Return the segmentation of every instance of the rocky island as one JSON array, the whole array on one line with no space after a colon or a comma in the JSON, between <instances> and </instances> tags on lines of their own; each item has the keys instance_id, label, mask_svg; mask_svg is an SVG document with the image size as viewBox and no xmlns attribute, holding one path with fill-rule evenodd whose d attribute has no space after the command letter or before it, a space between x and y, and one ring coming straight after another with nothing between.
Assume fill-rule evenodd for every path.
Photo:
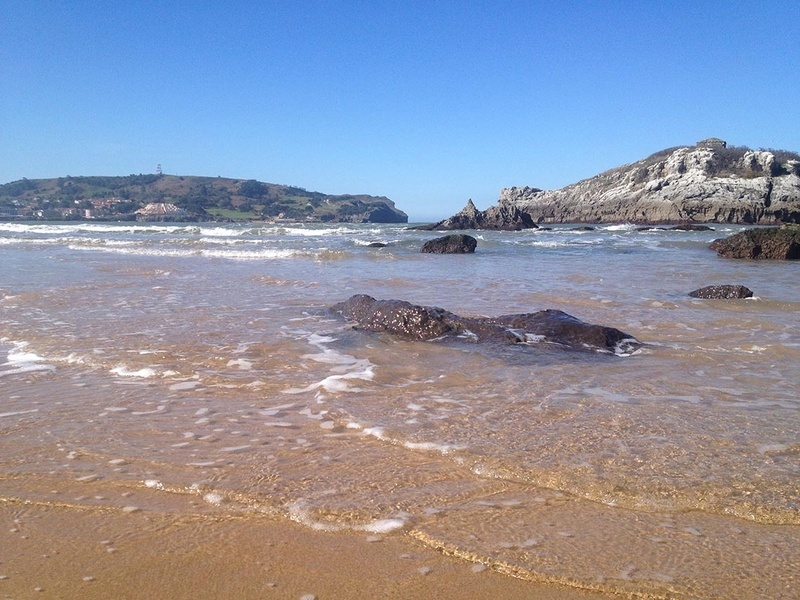
<instances>
[{"instance_id":1,"label":"rocky island","mask_svg":"<svg viewBox=\"0 0 800 600\"><path fill-rule=\"evenodd\" d=\"M753 150L743 147L729 147L725 141L710 137L692 146L676 147L660 151L642 160L610 170L593 177L559 189L546 191L531 187L512 187L501 190L498 204L484 211L477 210L471 201L457 215L428 227L432 229L500 229L509 230L531 228L544 223L630 223L648 225L687 223L725 223L770 225L800 222L800 153L776 150Z\"/></svg>"}]
</instances>

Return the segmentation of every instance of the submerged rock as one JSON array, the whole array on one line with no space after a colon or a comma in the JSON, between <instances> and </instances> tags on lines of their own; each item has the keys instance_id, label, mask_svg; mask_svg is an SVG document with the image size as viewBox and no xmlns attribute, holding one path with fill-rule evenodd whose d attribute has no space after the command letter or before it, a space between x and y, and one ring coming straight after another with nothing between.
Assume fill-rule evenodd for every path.
<instances>
[{"instance_id":1,"label":"submerged rock","mask_svg":"<svg viewBox=\"0 0 800 600\"><path fill-rule=\"evenodd\" d=\"M701 225L693 224L689 223L675 226L669 228L670 230L681 231L713 231L713 228L705 225Z\"/></svg>"},{"instance_id":2,"label":"submerged rock","mask_svg":"<svg viewBox=\"0 0 800 600\"><path fill-rule=\"evenodd\" d=\"M461 234L454 234L430 240L424 243L421 250L422 253L440 253L445 254L474 253L477 246L477 240L472 236Z\"/></svg>"},{"instance_id":3,"label":"submerged rock","mask_svg":"<svg viewBox=\"0 0 800 600\"><path fill-rule=\"evenodd\" d=\"M727 238L715 240L710 246L719 256L727 258L762 259L767 260L793 260L800 259L800 226L794 225L786 225L782 227L744 230Z\"/></svg>"},{"instance_id":4,"label":"submerged rock","mask_svg":"<svg viewBox=\"0 0 800 600\"><path fill-rule=\"evenodd\" d=\"M344 302L333 305L332 310L366 331L385 332L415 340L463 339L481 343L517 344L553 344L576 350L587 350L626 355L640 348L642 344L632 336L614 328L587 323L559 310L548 309L532 313L504 315L496 317L463 317L440 308L416 305L402 300L379 300L367 295L355 295Z\"/></svg>"},{"instance_id":5,"label":"submerged rock","mask_svg":"<svg viewBox=\"0 0 800 600\"><path fill-rule=\"evenodd\" d=\"M708 286L691 291L688 295L695 298L710 299L741 299L753 297L753 292L747 287L740 285L715 285L713 286Z\"/></svg>"}]
</instances>

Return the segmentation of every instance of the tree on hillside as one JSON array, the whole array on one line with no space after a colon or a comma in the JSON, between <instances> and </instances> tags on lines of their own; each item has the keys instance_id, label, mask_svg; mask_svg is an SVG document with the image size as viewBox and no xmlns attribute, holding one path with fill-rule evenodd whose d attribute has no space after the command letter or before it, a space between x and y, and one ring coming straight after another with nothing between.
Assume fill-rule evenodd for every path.
<instances>
[{"instance_id":1,"label":"tree on hillside","mask_svg":"<svg viewBox=\"0 0 800 600\"><path fill-rule=\"evenodd\" d=\"M269 190L268 186L255 180L249 180L240 184L238 188L238 193L243 196L250 198L261 198L267 194Z\"/></svg>"}]
</instances>

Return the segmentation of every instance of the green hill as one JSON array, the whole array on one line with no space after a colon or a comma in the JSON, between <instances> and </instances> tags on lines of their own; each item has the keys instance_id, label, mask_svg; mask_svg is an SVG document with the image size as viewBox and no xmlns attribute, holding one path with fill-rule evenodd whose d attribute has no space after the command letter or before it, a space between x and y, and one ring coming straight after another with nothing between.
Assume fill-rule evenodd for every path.
<instances>
[{"instance_id":1,"label":"green hill","mask_svg":"<svg viewBox=\"0 0 800 600\"><path fill-rule=\"evenodd\" d=\"M319 222L379 222L402 223L409 221L407 215L396 208L389 198L364 195L328 195L296 187L249 180L212 177L138 174L126 176L71 176L49 179L24 179L0 185L0 218L10 219L127 220L144 219L139 210L152 203L170 204L182 210L173 212L168 220L227 220L278 219Z\"/></svg>"}]
</instances>

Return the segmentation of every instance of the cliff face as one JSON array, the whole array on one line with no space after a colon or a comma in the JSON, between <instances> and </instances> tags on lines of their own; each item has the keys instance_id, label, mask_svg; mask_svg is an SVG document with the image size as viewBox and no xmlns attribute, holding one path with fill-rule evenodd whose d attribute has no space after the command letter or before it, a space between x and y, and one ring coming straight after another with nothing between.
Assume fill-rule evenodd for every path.
<instances>
[{"instance_id":1,"label":"cliff face","mask_svg":"<svg viewBox=\"0 0 800 600\"><path fill-rule=\"evenodd\" d=\"M515 187L502 189L499 207L514 208L530 216L534 223L607 222L626 222L646 224L660 224L686 222L717 222L759 224L775 224L781 222L800 222L800 160L797 154L778 151L756 151L740 148L727 148L722 140L706 140L693 147L683 147L662 151L635 163L623 166L557 190L545 191L529 187Z\"/></svg>"}]
</instances>

